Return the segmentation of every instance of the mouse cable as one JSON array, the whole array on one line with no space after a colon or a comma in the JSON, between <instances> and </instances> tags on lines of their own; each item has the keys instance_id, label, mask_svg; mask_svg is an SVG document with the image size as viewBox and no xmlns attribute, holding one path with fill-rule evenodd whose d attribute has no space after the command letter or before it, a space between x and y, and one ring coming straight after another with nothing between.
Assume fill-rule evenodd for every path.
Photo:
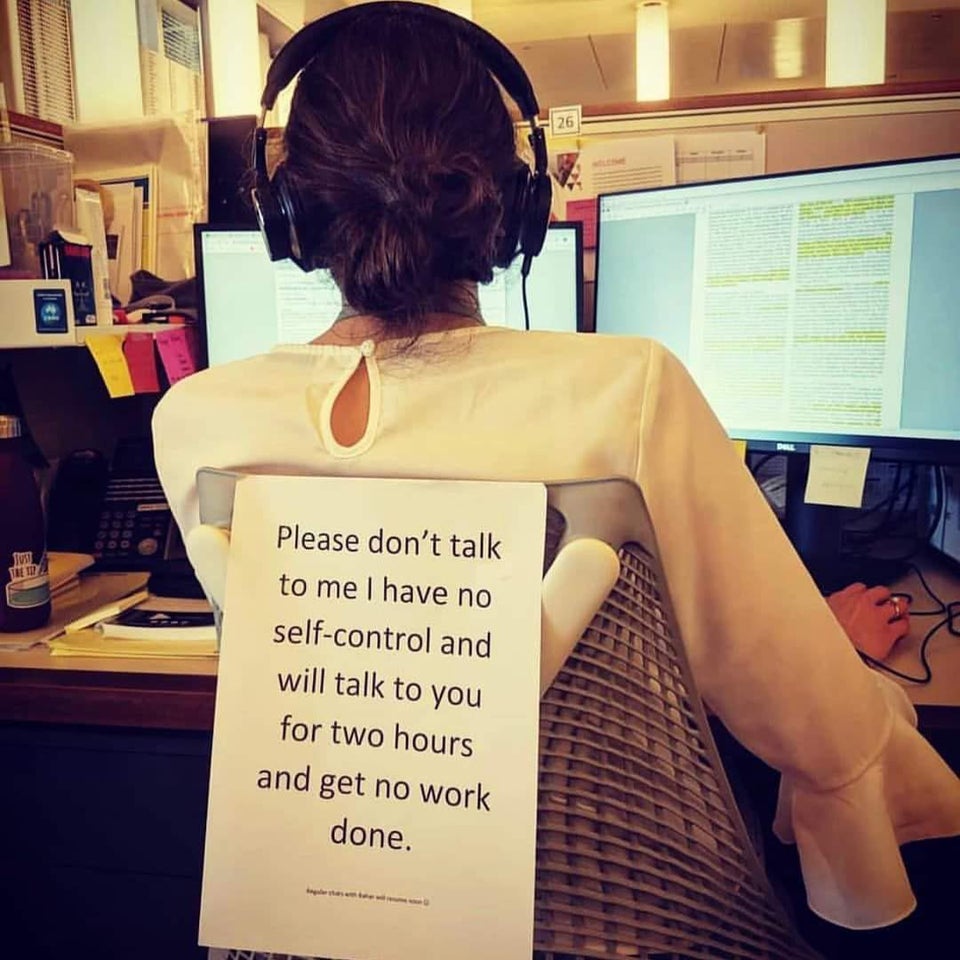
<instances>
[{"instance_id":1,"label":"mouse cable","mask_svg":"<svg viewBox=\"0 0 960 960\"><path fill-rule=\"evenodd\" d=\"M861 658L868 664L877 669L903 680L920 685L929 684L932 678L932 671L927 656L927 648L932 637L943 627L949 623L950 617L944 617L933 626L925 635L920 645L919 652L919 658L923 673L920 677L904 673L864 653L860 653Z\"/></svg>"}]
</instances>

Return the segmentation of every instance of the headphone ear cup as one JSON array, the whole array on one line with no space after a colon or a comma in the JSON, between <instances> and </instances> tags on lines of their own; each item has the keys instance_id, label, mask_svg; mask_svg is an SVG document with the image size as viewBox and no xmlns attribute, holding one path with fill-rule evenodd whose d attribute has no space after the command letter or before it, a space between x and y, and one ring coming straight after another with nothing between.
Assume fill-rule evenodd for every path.
<instances>
[{"instance_id":1,"label":"headphone ear cup","mask_svg":"<svg viewBox=\"0 0 960 960\"><path fill-rule=\"evenodd\" d=\"M286 174L285 168L281 164L275 173L271 183L275 197L282 213L287 235L288 258L305 270L313 269L308 260L310 252L305 242L305 219L297 190Z\"/></svg>"},{"instance_id":2,"label":"headphone ear cup","mask_svg":"<svg viewBox=\"0 0 960 960\"><path fill-rule=\"evenodd\" d=\"M289 230L284 210L274 190L274 183L278 176L282 176L282 164L274 175L274 180L259 177L257 184L250 193L253 205L268 254L272 261L282 260L290 256Z\"/></svg>"},{"instance_id":3,"label":"headphone ear cup","mask_svg":"<svg viewBox=\"0 0 960 960\"><path fill-rule=\"evenodd\" d=\"M273 185L278 204L282 211L287 229L288 257L302 269L308 271L329 266L324 257L325 238L331 219L329 209L320 203L305 204L299 191L281 166L274 178Z\"/></svg>"},{"instance_id":4,"label":"headphone ear cup","mask_svg":"<svg viewBox=\"0 0 960 960\"><path fill-rule=\"evenodd\" d=\"M522 234L531 175L529 167L523 161L518 161L509 176L504 180L501 190L503 211L502 224L503 235L498 246L494 266L501 268L508 267L518 252Z\"/></svg>"}]
</instances>

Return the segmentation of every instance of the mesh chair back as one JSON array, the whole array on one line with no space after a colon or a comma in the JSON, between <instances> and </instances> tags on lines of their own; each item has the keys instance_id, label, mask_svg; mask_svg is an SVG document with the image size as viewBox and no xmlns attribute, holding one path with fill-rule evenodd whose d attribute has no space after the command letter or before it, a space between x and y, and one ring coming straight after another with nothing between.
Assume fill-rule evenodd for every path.
<instances>
[{"instance_id":1,"label":"mesh chair back","mask_svg":"<svg viewBox=\"0 0 960 960\"><path fill-rule=\"evenodd\" d=\"M535 936L535 957L748 958L785 960L815 957L796 934L771 891L741 821L674 629L656 555L639 543L625 543L620 550L621 573L618 582L541 702Z\"/></svg>"}]
</instances>

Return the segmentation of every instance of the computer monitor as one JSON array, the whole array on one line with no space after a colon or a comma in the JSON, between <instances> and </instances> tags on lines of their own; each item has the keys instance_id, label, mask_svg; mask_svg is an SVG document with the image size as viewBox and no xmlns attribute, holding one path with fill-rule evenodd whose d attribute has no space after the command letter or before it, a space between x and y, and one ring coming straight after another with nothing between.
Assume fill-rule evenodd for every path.
<instances>
[{"instance_id":1,"label":"computer monitor","mask_svg":"<svg viewBox=\"0 0 960 960\"><path fill-rule=\"evenodd\" d=\"M661 341L684 361L730 435L747 440L751 449L789 452L786 527L821 586L840 582L850 571L836 557L841 520L835 508L809 509L804 503L808 449L814 444L870 447L873 459L939 463L960 463L960 165L959 155L671 187L600 196L595 326L598 334L644 335Z\"/></svg>"},{"instance_id":2,"label":"computer monitor","mask_svg":"<svg viewBox=\"0 0 960 960\"><path fill-rule=\"evenodd\" d=\"M527 294L531 329L562 332L576 332L583 329L583 253L582 224L578 222L556 222L549 225L543 248L532 264L527 281ZM519 256L508 269L495 271L492 282L478 287L481 314L488 325L524 329L524 315L522 295L521 260Z\"/></svg>"},{"instance_id":3,"label":"computer monitor","mask_svg":"<svg viewBox=\"0 0 960 960\"><path fill-rule=\"evenodd\" d=\"M811 443L869 446L879 455L933 462L960 461L960 155L636 191L600 197L596 306L596 333L645 335L661 341L685 362L728 432L756 449L807 451Z\"/></svg>"},{"instance_id":4,"label":"computer monitor","mask_svg":"<svg viewBox=\"0 0 960 960\"><path fill-rule=\"evenodd\" d=\"M341 310L340 292L326 270L305 273L290 261L270 262L258 230L201 224L194 227L199 300L206 341L207 359L211 366L265 352L280 342L305 343L323 333L333 322ZM582 322L582 243L581 224L551 224L542 253L535 259L527 282L531 329L578 331ZM524 329L519 258L508 269L496 271L492 282L479 287L480 311L488 324Z\"/></svg>"}]
</instances>

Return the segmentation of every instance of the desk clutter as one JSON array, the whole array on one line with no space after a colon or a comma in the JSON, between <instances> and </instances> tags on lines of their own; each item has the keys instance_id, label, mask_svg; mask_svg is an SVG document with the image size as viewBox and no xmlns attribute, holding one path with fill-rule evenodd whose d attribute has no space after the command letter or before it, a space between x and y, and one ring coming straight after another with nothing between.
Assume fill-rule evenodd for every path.
<instances>
[{"instance_id":1,"label":"desk clutter","mask_svg":"<svg viewBox=\"0 0 960 960\"><path fill-rule=\"evenodd\" d=\"M52 552L48 555L53 613L47 623L34 629L15 633L0 633L0 651L26 650L36 646L47 646L52 657L151 658L209 657L217 654L217 636L212 610L206 600L194 597L168 597L151 594L147 588L150 577L149 572L90 572L95 557L83 554Z\"/></svg>"},{"instance_id":2,"label":"desk clutter","mask_svg":"<svg viewBox=\"0 0 960 960\"><path fill-rule=\"evenodd\" d=\"M201 353L189 288L181 281L162 281L154 272L165 268L171 276L185 276L179 267L192 243L188 229L179 240L169 236L170 226L159 223L158 212L163 206L164 167L156 161L109 170L98 157L105 147L102 138L90 142L78 133L73 152L38 143L0 144L0 317L0 348L86 344L111 398L157 393L200 368ZM180 198L179 216L194 207ZM176 198L171 194L165 201L168 208ZM181 255L169 256L174 247Z\"/></svg>"},{"instance_id":3,"label":"desk clutter","mask_svg":"<svg viewBox=\"0 0 960 960\"><path fill-rule=\"evenodd\" d=\"M64 632L49 641L51 656L62 656L138 658L201 657L217 655L217 634L212 610L205 600L182 598L152 597L145 591L139 591L128 597L94 611L80 620L65 626Z\"/></svg>"}]
</instances>

